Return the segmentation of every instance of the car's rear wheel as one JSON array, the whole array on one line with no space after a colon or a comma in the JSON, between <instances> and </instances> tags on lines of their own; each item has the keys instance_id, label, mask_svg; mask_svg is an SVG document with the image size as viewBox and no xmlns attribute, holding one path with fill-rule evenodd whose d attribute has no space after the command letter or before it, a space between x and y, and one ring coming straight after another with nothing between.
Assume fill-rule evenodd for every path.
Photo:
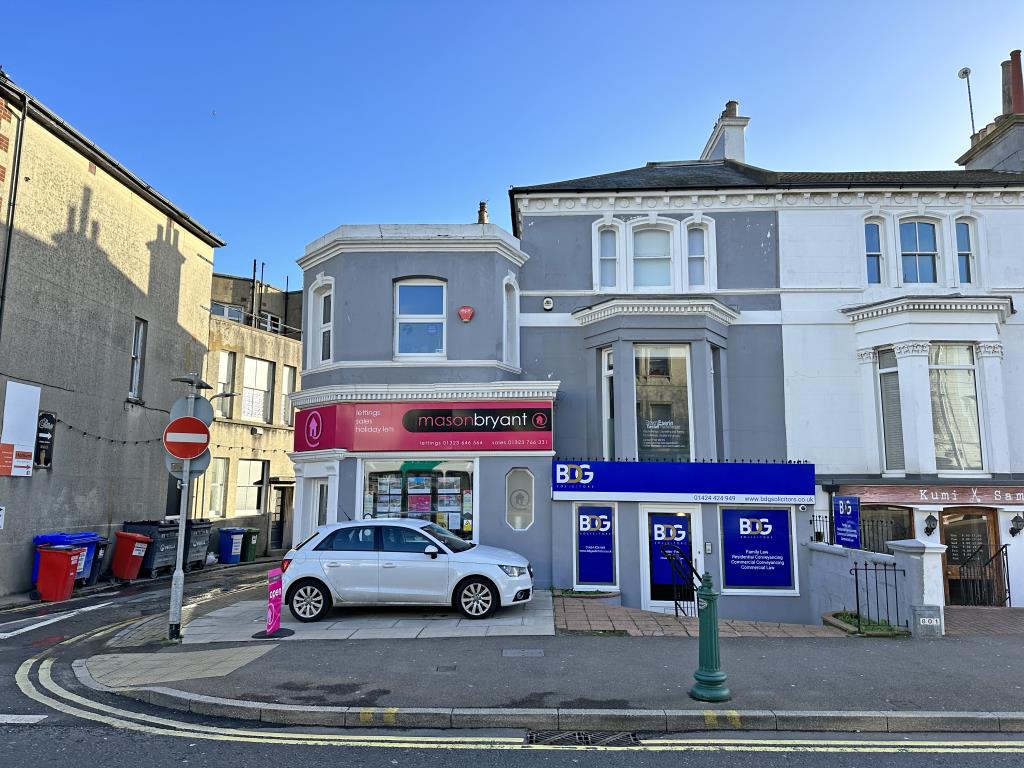
<instances>
[{"instance_id":1,"label":"car's rear wheel","mask_svg":"<svg viewBox=\"0 0 1024 768\"><path fill-rule=\"evenodd\" d=\"M463 582L456 591L455 600L455 606L462 614L471 619L482 619L488 617L498 608L500 600L497 592L493 585L485 579L477 578L471 578Z\"/></svg>"},{"instance_id":2,"label":"car's rear wheel","mask_svg":"<svg viewBox=\"0 0 1024 768\"><path fill-rule=\"evenodd\" d=\"M331 608L331 597L324 586L314 581L306 581L300 583L293 588L289 596L288 603L289 609L296 620L304 623L317 621L323 618Z\"/></svg>"}]
</instances>

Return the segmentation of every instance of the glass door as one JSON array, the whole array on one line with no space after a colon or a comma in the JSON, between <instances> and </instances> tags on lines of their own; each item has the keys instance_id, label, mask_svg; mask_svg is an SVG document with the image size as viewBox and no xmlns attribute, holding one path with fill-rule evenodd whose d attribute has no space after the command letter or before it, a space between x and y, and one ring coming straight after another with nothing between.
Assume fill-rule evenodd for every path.
<instances>
[{"instance_id":1,"label":"glass door","mask_svg":"<svg viewBox=\"0 0 1024 768\"><path fill-rule=\"evenodd\" d=\"M941 541L948 547L944 556L946 597L948 605L1001 605L1004 580L1001 573L1002 561L997 557L998 541L995 528L995 514L993 510L973 509L944 510L941 516Z\"/></svg>"},{"instance_id":2,"label":"glass door","mask_svg":"<svg viewBox=\"0 0 1024 768\"><path fill-rule=\"evenodd\" d=\"M691 566L699 571L699 546L693 543L701 539L698 517L691 510L668 506L658 507L645 505L642 509L644 538L643 545L644 549L645 581L643 588L643 607L656 610L671 610L678 601L681 609L689 615L696 615L694 579L692 575Z\"/></svg>"}]
</instances>

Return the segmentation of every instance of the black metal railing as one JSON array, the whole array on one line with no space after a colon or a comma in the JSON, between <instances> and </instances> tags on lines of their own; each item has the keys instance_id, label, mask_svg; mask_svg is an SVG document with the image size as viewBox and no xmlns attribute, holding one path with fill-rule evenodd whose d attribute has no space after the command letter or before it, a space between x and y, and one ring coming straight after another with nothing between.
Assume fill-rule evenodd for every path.
<instances>
[{"instance_id":1,"label":"black metal railing","mask_svg":"<svg viewBox=\"0 0 1024 768\"><path fill-rule=\"evenodd\" d=\"M885 632L910 628L907 615L901 616L899 602L899 584L905 578L906 572L889 563L856 563L850 572L854 579L855 605L855 621L859 633L868 632Z\"/></svg>"},{"instance_id":2,"label":"black metal railing","mask_svg":"<svg viewBox=\"0 0 1024 768\"><path fill-rule=\"evenodd\" d=\"M908 522L885 520L871 520L862 518L859 523L861 550L885 554L891 554L886 542L906 539L912 537L912 531ZM811 517L812 531L812 540L829 544L836 544L834 522L831 515L815 515Z\"/></svg>"},{"instance_id":3,"label":"black metal railing","mask_svg":"<svg viewBox=\"0 0 1024 768\"><path fill-rule=\"evenodd\" d=\"M959 563L949 563L954 567L949 579L950 602L957 605L996 607L1010 605L1011 601L1009 577L1007 544L994 549L988 545L981 545Z\"/></svg>"},{"instance_id":4,"label":"black metal railing","mask_svg":"<svg viewBox=\"0 0 1024 768\"><path fill-rule=\"evenodd\" d=\"M697 617L698 611L696 592L702 582L701 575L694 567L691 560L679 545L669 542L665 542L660 545L661 552L669 564L672 575L672 589L674 612L677 619L681 615L689 617Z\"/></svg>"}]
</instances>

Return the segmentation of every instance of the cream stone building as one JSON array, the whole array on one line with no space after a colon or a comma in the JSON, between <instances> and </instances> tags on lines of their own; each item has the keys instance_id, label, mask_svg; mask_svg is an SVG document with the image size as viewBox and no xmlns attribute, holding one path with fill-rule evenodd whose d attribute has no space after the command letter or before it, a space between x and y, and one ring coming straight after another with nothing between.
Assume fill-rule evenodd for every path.
<instances>
[{"instance_id":1,"label":"cream stone building","mask_svg":"<svg viewBox=\"0 0 1024 768\"><path fill-rule=\"evenodd\" d=\"M288 396L297 389L302 352L300 336L302 291L283 291L253 279L214 274L210 306L209 350L204 379L214 387L215 422L211 425L211 469L196 483L197 515L213 520L215 526L258 528L260 534L256 551L261 555L290 545L294 479L293 465L287 454L293 447L293 410ZM235 393L234 397L216 397L225 393Z\"/></svg>"},{"instance_id":2,"label":"cream stone building","mask_svg":"<svg viewBox=\"0 0 1024 768\"><path fill-rule=\"evenodd\" d=\"M29 476L16 476L0 457L0 507L5 508L0 536L0 595L30 588L34 534L55 531L95 531L110 538L124 520L161 519L178 493L166 470L160 438L171 405L185 390L171 378L203 367L211 320L207 306L211 288L214 249L225 243L0 73L0 400L6 432L17 420L12 403L35 405L23 411L53 413L57 420L49 466L33 466L32 445L16 454Z\"/></svg>"}]
</instances>

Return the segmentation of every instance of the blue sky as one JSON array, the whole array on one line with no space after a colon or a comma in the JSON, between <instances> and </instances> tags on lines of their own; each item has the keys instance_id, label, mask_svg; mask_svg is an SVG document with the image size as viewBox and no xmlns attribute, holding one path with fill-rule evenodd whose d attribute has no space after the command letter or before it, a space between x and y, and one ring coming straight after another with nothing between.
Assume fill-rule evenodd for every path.
<instances>
[{"instance_id":1,"label":"blue sky","mask_svg":"<svg viewBox=\"0 0 1024 768\"><path fill-rule=\"evenodd\" d=\"M313 2L18 3L7 9L0 63L13 79L230 244L217 254L217 271L247 274L253 258L267 262L267 280L280 284L299 275L295 262L305 244L341 223L474 221L478 200L489 200L494 222L509 227L507 188L633 167L650 160L697 158L725 101L735 97L750 120L746 161L777 170L949 168L968 145L970 126L965 87L955 72L970 65L978 127L993 118L1000 108L1000 62L1012 48L1024 47L1024 2L731 2L476 2Z\"/></svg>"}]
</instances>

